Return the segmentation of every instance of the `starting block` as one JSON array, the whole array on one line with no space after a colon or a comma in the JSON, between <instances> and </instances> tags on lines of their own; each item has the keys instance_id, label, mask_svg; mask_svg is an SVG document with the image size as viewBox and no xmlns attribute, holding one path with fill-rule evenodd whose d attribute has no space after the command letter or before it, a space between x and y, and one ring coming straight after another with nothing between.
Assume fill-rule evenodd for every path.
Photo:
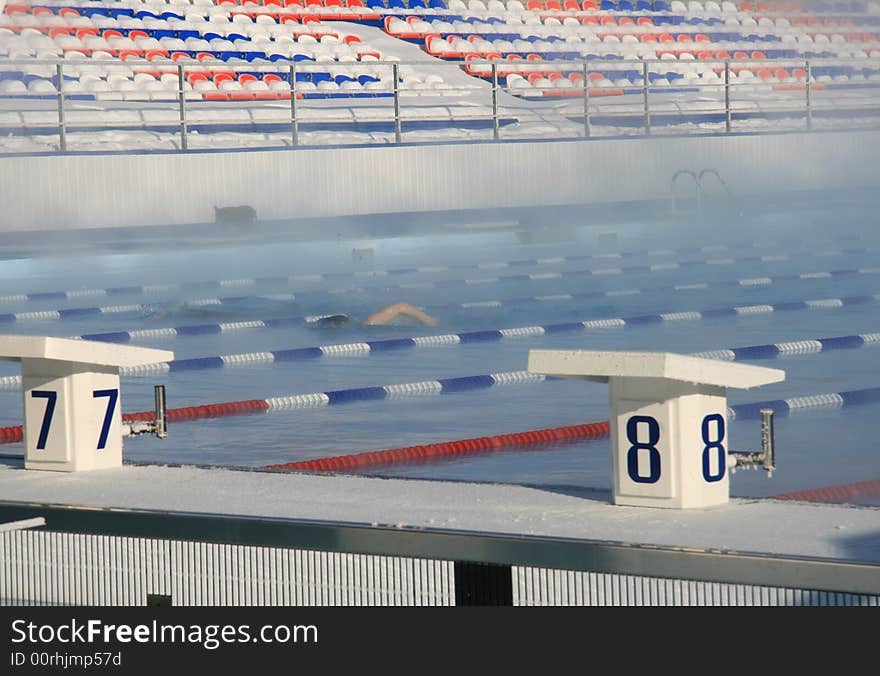
<instances>
[{"instance_id":1,"label":"starting block","mask_svg":"<svg viewBox=\"0 0 880 676\"><path fill-rule=\"evenodd\" d=\"M729 500L729 467L736 464L736 453L728 450L726 388L748 388L784 381L785 373L781 370L668 353L612 351L560 350L530 350L527 370L547 375L587 379L610 384L612 471L614 504L623 505L680 508L700 508L726 504Z\"/></svg>"},{"instance_id":2,"label":"starting block","mask_svg":"<svg viewBox=\"0 0 880 676\"><path fill-rule=\"evenodd\" d=\"M172 360L174 353L170 351L91 341L24 335L1 335L0 340L0 361L21 361L24 417L25 468L29 469L73 471L122 467L122 426L119 367L135 366Z\"/></svg>"}]
</instances>

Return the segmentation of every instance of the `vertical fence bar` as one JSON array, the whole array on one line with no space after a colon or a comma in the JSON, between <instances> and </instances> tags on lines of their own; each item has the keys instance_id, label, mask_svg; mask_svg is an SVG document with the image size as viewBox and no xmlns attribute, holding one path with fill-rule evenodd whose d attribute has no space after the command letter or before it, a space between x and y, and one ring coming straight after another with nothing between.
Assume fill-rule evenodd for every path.
<instances>
[{"instance_id":1,"label":"vertical fence bar","mask_svg":"<svg viewBox=\"0 0 880 676\"><path fill-rule=\"evenodd\" d=\"M395 143L401 143L400 97L399 82L399 67L397 63L392 63L393 89Z\"/></svg>"},{"instance_id":2,"label":"vertical fence bar","mask_svg":"<svg viewBox=\"0 0 880 676\"><path fill-rule=\"evenodd\" d=\"M805 94L806 116L806 126L807 130L812 130L812 116L811 93L811 66L808 60L805 63Z\"/></svg>"},{"instance_id":3,"label":"vertical fence bar","mask_svg":"<svg viewBox=\"0 0 880 676\"><path fill-rule=\"evenodd\" d=\"M289 68L290 84L290 104L291 126L291 138L293 147L298 145L298 121L297 114L296 91L296 69L295 62L292 62Z\"/></svg>"},{"instance_id":4,"label":"vertical fence bar","mask_svg":"<svg viewBox=\"0 0 880 676\"><path fill-rule=\"evenodd\" d=\"M56 86L58 94L58 117L59 139L59 152L66 152L67 148L66 135L66 129L64 105L63 70L63 65L59 62L56 66Z\"/></svg>"},{"instance_id":5,"label":"vertical fence bar","mask_svg":"<svg viewBox=\"0 0 880 676\"><path fill-rule=\"evenodd\" d=\"M183 64L178 64L178 90L179 112L179 121L181 137L181 146L182 150L188 150L188 142L184 85L185 81L184 76L184 68Z\"/></svg>"},{"instance_id":6,"label":"vertical fence bar","mask_svg":"<svg viewBox=\"0 0 880 676\"><path fill-rule=\"evenodd\" d=\"M651 125L649 103L649 67L646 60L643 64L643 94L644 116L644 125L645 135L650 135L651 131Z\"/></svg>"},{"instance_id":7,"label":"vertical fence bar","mask_svg":"<svg viewBox=\"0 0 880 676\"><path fill-rule=\"evenodd\" d=\"M584 137L589 139L590 135L589 99L589 81L586 61L584 61L582 65L583 85L583 106L584 128Z\"/></svg>"},{"instance_id":8,"label":"vertical fence bar","mask_svg":"<svg viewBox=\"0 0 880 676\"><path fill-rule=\"evenodd\" d=\"M498 100L498 79L497 64L493 62L491 66L492 70L492 112L493 134L493 139L497 140L499 136Z\"/></svg>"},{"instance_id":9,"label":"vertical fence bar","mask_svg":"<svg viewBox=\"0 0 880 676\"><path fill-rule=\"evenodd\" d=\"M724 94L725 116L725 124L726 132L730 133L732 124L731 100L730 93L730 65L729 61L725 61L724 78Z\"/></svg>"}]
</instances>

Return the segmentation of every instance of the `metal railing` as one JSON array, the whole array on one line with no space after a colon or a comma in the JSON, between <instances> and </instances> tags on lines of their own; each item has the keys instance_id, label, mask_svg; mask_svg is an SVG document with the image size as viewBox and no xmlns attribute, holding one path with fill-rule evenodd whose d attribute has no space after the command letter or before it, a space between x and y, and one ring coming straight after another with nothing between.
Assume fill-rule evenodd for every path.
<instances>
[{"instance_id":1,"label":"metal railing","mask_svg":"<svg viewBox=\"0 0 880 676\"><path fill-rule=\"evenodd\" d=\"M247 66L213 62L157 60L0 60L0 71L26 73L53 82L44 95L30 91L0 97L0 136L40 138L58 152L88 148L88 143L72 144L71 135L110 130L117 132L147 131L163 136L171 147L186 150L213 133L232 130L259 138L225 139L219 147L254 146L271 139L272 144L289 146L329 144L327 133L342 132L351 143L351 132L363 132L353 142L405 142L407 131L435 129L436 139L472 138L504 139L507 124L518 122L515 138L529 137L523 128L538 122L542 138L596 137L635 134L764 131L813 128L819 118L841 128L863 127L880 121L880 81L841 82L826 73L814 78L818 68L863 68L874 60L736 60L691 62L704 73L698 78L680 76L681 61L516 61L482 60L421 62L379 61L357 64L356 71L366 74L372 85L354 92L324 91L311 80L350 68L351 64L281 61L255 67L263 77L272 75L278 87L256 91L227 89L200 91L198 83L223 71L231 75ZM149 76L150 89L112 88L102 77L115 73ZM76 76L91 74L100 87L71 89ZM439 73L442 86L425 89L419 75ZM762 80L771 68L788 76L785 82ZM319 133L317 141L303 137L306 130ZM8 145L0 144L0 153L16 150ZM554 106L541 105L535 100L552 101ZM432 134L419 133L419 142ZM743 73L760 73L748 79Z\"/></svg>"},{"instance_id":2,"label":"metal railing","mask_svg":"<svg viewBox=\"0 0 880 676\"><path fill-rule=\"evenodd\" d=\"M161 595L174 604L401 605L503 604L730 605L880 605L880 568L876 564L751 553L729 552L560 538L296 520L0 502L0 522L44 518L46 526L0 533L0 604L145 604L151 595Z\"/></svg>"}]
</instances>

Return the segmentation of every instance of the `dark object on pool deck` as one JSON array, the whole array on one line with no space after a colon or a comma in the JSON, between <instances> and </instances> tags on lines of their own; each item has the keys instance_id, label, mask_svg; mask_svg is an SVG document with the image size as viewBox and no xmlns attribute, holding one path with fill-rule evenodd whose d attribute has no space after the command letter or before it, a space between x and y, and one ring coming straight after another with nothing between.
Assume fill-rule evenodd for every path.
<instances>
[{"instance_id":1,"label":"dark object on pool deck","mask_svg":"<svg viewBox=\"0 0 880 676\"><path fill-rule=\"evenodd\" d=\"M221 207L214 205L215 223L245 223L250 224L255 222L256 218L256 212L254 208L248 205Z\"/></svg>"}]
</instances>

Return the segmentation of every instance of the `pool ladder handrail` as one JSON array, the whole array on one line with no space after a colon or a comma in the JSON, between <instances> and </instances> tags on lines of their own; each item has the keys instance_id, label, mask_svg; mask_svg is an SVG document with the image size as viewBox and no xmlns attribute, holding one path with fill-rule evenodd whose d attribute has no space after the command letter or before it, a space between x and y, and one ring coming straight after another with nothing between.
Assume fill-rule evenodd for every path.
<instances>
[{"instance_id":1,"label":"pool ladder handrail","mask_svg":"<svg viewBox=\"0 0 880 676\"><path fill-rule=\"evenodd\" d=\"M762 450L759 452L729 451L728 465L732 472L738 467L753 468L759 465L767 472L768 479L772 477L772 473L776 469L775 464L776 459L774 433L774 411L770 409L761 409L761 442Z\"/></svg>"},{"instance_id":2,"label":"pool ladder handrail","mask_svg":"<svg viewBox=\"0 0 880 676\"><path fill-rule=\"evenodd\" d=\"M671 205L673 213L679 213L678 197L675 190L678 180L681 176L690 176L695 186L694 198L696 203L698 214L702 214L704 201L709 195L704 186L704 179L708 176L714 176L725 191L729 205L735 205L735 198L727 183L716 169L710 168L706 168L697 172L687 169L677 170L670 181Z\"/></svg>"},{"instance_id":3,"label":"pool ladder handrail","mask_svg":"<svg viewBox=\"0 0 880 676\"><path fill-rule=\"evenodd\" d=\"M152 421L133 421L123 424L123 436L132 436L151 433L160 438L165 438L168 436L167 429L167 422L165 389L164 385L154 385L155 414L155 419Z\"/></svg>"}]
</instances>

